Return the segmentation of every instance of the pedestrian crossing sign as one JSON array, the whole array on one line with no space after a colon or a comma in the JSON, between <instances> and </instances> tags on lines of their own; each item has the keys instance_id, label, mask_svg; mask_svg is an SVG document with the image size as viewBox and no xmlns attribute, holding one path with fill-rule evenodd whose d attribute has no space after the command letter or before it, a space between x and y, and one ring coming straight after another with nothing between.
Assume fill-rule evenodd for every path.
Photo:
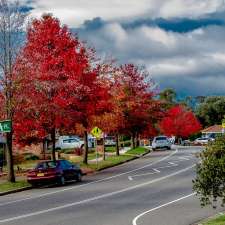
<instances>
[{"instance_id":1,"label":"pedestrian crossing sign","mask_svg":"<svg viewBox=\"0 0 225 225\"><path fill-rule=\"evenodd\" d=\"M102 138L103 132L100 128L96 127L95 127L91 130L91 134L98 139L101 138Z\"/></svg>"}]
</instances>

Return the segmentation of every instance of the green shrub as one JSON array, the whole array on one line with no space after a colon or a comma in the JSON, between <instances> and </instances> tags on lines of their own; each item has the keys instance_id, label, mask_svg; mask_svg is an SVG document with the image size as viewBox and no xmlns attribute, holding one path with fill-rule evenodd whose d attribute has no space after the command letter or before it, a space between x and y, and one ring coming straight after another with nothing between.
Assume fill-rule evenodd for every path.
<instances>
[{"instance_id":1,"label":"green shrub","mask_svg":"<svg viewBox=\"0 0 225 225\"><path fill-rule=\"evenodd\" d=\"M32 153L26 153L28 154L24 154L24 159L27 160L39 160L40 158L40 157Z\"/></svg>"},{"instance_id":2,"label":"green shrub","mask_svg":"<svg viewBox=\"0 0 225 225\"><path fill-rule=\"evenodd\" d=\"M192 134L189 138L190 141L194 141L196 139L201 137L203 135L200 133L195 133L197 134Z\"/></svg>"},{"instance_id":3,"label":"green shrub","mask_svg":"<svg viewBox=\"0 0 225 225\"><path fill-rule=\"evenodd\" d=\"M199 196L202 206L210 204L215 207L217 204L217 200L219 197L224 205L225 201L225 135L221 136L222 137L217 137L214 142L210 142L204 151L200 155L201 162L197 164L196 170L197 174L196 178L193 182L194 184L193 188Z\"/></svg>"}]
</instances>

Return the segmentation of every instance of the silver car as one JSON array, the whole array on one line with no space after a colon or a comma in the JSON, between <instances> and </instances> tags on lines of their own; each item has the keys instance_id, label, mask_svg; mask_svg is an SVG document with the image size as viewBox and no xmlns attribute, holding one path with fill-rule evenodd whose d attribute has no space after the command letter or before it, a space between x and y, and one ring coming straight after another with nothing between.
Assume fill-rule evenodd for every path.
<instances>
[{"instance_id":1,"label":"silver car","mask_svg":"<svg viewBox=\"0 0 225 225\"><path fill-rule=\"evenodd\" d=\"M153 150L166 148L166 149L170 150L171 148L172 143L169 140L166 136L158 136L154 138L152 144L152 148Z\"/></svg>"}]
</instances>

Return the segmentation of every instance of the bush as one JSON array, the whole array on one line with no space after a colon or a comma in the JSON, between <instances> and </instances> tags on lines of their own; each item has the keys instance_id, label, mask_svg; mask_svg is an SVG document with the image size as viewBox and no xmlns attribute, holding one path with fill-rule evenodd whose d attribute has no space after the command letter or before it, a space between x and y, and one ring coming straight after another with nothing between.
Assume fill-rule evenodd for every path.
<instances>
[{"instance_id":1,"label":"bush","mask_svg":"<svg viewBox=\"0 0 225 225\"><path fill-rule=\"evenodd\" d=\"M201 133L198 133L190 135L189 139L190 141L194 141L196 139L201 137L203 135Z\"/></svg>"},{"instance_id":2,"label":"bush","mask_svg":"<svg viewBox=\"0 0 225 225\"><path fill-rule=\"evenodd\" d=\"M24 154L24 159L27 160L39 160L40 158L40 157L32 153L26 153L28 154Z\"/></svg>"},{"instance_id":3,"label":"bush","mask_svg":"<svg viewBox=\"0 0 225 225\"><path fill-rule=\"evenodd\" d=\"M75 148L74 153L79 156L81 156L83 153L83 149L81 148Z\"/></svg>"},{"instance_id":4,"label":"bush","mask_svg":"<svg viewBox=\"0 0 225 225\"><path fill-rule=\"evenodd\" d=\"M129 140L127 141L121 142L121 147L130 147L131 145L131 141Z\"/></svg>"},{"instance_id":5,"label":"bush","mask_svg":"<svg viewBox=\"0 0 225 225\"><path fill-rule=\"evenodd\" d=\"M222 137L217 137L215 141L208 144L207 148L200 155L201 163L198 163L196 168L197 174L196 179L192 182L194 183L193 188L199 196L202 206L210 204L214 207L216 207L218 198L222 199L222 206L225 202L225 135L221 136Z\"/></svg>"},{"instance_id":6,"label":"bush","mask_svg":"<svg viewBox=\"0 0 225 225\"><path fill-rule=\"evenodd\" d=\"M25 161L24 156L23 154L17 154L13 155L13 161L15 165L23 163Z\"/></svg>"}]
</instances>

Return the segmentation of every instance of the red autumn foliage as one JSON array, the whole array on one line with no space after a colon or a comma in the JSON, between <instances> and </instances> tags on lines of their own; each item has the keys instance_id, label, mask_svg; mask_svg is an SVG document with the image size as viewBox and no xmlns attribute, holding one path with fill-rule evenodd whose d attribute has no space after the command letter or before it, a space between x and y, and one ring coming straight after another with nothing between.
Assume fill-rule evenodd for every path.
<instances>
[{"instance_id":1,"label":"red autumn foliage","mask_svg":"<svg viewBox=\"0 0 225 225\"><path fill-rule=\"evenodd\" d=\"M80 83L84 75L90 66L88 59L89 56L84 46L80 43L78 39L73 37L66 26L61 27L58 20L49 15L45 15L39 20L34 20L28 30L26 44L17 61L17 71L22 77L20 84L20 89L21 109L18 113L15 125L16 136L19 141L26 141L29 136L35 138L40 139L56 130L68 125L70 116L77 117L78 113L72 112L67 110L70 105L77 99L70 95L71 91L77 96L83 87ZM23 123L20 122L22 119ZM92 79L90 74L90 79Z\"/></svg>"},{"instance_id":2,"label":"red autumn foliage","mask_svg":"<svg viewBox=\"0 0 225 225\"><path fill-rule=\"evenodd\" d=\"M36 140L39 141L46 135L51 134L54 141L55 131L73 132L78 127L77 124L84 129L86 135L91 123L92 117L100 114L106 110L108 106L107 100L108 92L105 81L99 76L100 66L93 63L94 51L86 48L81 42L70 33L67 27L61 27L60 22L55 18L49 15L45 15L39 20L34 20L28 30L27 41L23 50L17 61L17 71L21 74L23 78L20 83L20 97L23 105L17 117L18 121L15 125L16 135L18 142L28 142ZM29 125L25 126L19 122L22 120Z\"/></svg>"},{"instance_id":3,"label":"red autumn foliage","mask_svg":"<svg viewBox=\"0 0 225 225\"><path fill-rule=\"evenodd\" d=\"M193 113L193 112L187 110L183 107L179 105L178 105L174 107L170 109L169 109L166 115L160 123L160 128L162 133L168 136L174 135L175 136L185 138L189 137L192 134L199 132L201 129L201 125L200 123Z\"/></svg>"},{"instance_id":4,"label":"red autumn foliage","mask_svg":"<svg viewBox=\"0 0 225 225\"><path fill-rule=\"evenodd\" d=\"M154 124L161 115L160 103L153 98L155 94L153 89L154 83L149 77L149 73L142 69L132 64L128 64L120 67L119 71L115 76L115 82L113 86L114 95L116 100L115 102L119 111L118 115L123 115L118 124L119 125L118 130L122 133L131 135L133 138L147 131L149 127L154 125Z\"/></svg>"}]
</instances>

